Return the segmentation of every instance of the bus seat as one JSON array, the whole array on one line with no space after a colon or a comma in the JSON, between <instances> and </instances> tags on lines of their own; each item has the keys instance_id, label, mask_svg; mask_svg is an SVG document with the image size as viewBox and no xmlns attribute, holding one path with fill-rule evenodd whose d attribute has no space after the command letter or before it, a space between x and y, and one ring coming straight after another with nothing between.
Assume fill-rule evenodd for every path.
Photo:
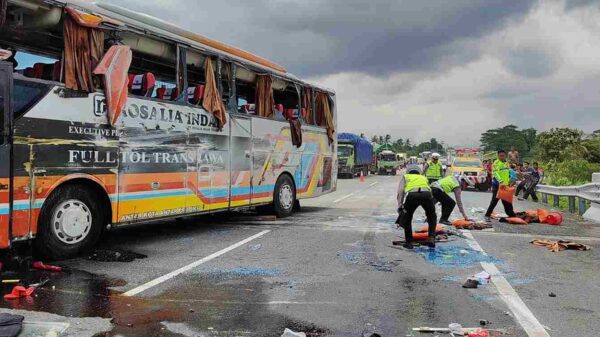
<instances>
[{"instance_id":1,"label":"bus seat","mask_svg":"<svg viewBox=\"0 0 600 337\"><path fill-rule=\"evenodd\" d=\"M34 69L31 67L26 67L23 72L24 76L31 78L35 77L34 76Z\"/></svg>"},{"instance_id":2,"label":"bus seat","mask_svg":"<svg viewBox=\"0 0 600 337\"><path fill-rule=\"evenodd\" d=\"M155 84L155 77L152 73L148 72L149 73L134 75L132 78L130 73L129 76L130 82L129 84L132 94L135 95L147 97L152 94Z\"/></svg>"},{"instance_id":3,"label":"bus seat","mask_svg":"<svg viewBox=\"0 0 600 337\"><path fill-rule=\"evenodd\" d=\"M176 100L178 98L180 93L179 88L175 87L168 90L168 94L167 99L171 100L172 101Z\"/></svg>"},{"instance_id":4,"label":"bus seat","mask_svg":"<svg viewBox=\"0 0 600 337\"><path fill-rule=\"evenodd\" d=\"M187 94L188 102L192 104L196 105L200 104L202 100L204 95L205 87L204 85L198 85L190 87L187 90Z\"/></svg>"},{"instance_id":5,"label":"bus seat","mask_svg":"<svg viewBox=\"0 0 600 337\"><path fill-rule=\"evenodd\" d=\"M53 81L59 82L61 79L62 62L61 61L57 61L53 64L53 68L52 73L53 73L52 78Z\"/></svg>"},{"instance_id":6,"label":"bus seat","mask_svg":"<svg viewBox=\"0 0 600 337\"><path fill-rule=\"evenodd\" d=\"M45 64L43 63L35 63L33 67L33 77L35 78L42 79L44 74L44 70Z\"/></svg>"},{"instance_id":7,"label":"bus seat","mask_svg":"<svg viewBox=\"0 0 600 337\"><path fill-rule=\"evenodd\" d=\"M248 114L255 114L255 104L245 104L244 107L244 112Z\"/></svg>"},{"instance_id":8,"label":"bus seat","mask_svg":"<svg viewBox=\"0 0 600 337\"><path fill-rule=\"evenodd\" d=\"M297 119L298 117L298 110L296 109L285 109L284 116L287 120Z\"/></svg>"},{"instance_id":9,"label":"bus seat","mask_svg":"<svg viewBox=\"0 0 600 337\"><path fill-rule=\"evenodd\" d=\"M178 96L180 91L176 88L168 88L162 87L158 89L157 90L157 94L156 98L163 100L175 100Z\"/></svg>"},{"instance_id":10,"label":"bus seat","mask_svg":"<svg viewBox=\"0 0 600 337\"><path fill-rule=\"evenodd\" d=\"M128 76L128 89L131 93L134 78L135 76L135 74L133 74L129 73Z\"/></svg>"}]
</instances>

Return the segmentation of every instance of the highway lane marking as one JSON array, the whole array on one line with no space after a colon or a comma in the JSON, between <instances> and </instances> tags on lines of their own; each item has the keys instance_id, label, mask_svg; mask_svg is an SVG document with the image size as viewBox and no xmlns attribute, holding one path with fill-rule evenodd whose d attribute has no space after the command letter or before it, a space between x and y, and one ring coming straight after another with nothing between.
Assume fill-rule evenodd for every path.
<instances>
[{"instance_id":1,"label":"highway lane marking","mask_svg":"<svg viewBox=\"0 0 600 337\"><path fill-rule=\"evenodd\" d=\"M356 193L354 192L351 193L343 197L333 201L334 204L344 200L354 195Z\"/></svg>"},{"instance_id":2,"label":"highway lane marking","mask_svg":"<svg viewBox=\"0 0 600 337\"><path fill-rule=\"evenodd\" d=\"M553 235L547 235L541 234L543 235L524 233L509 233L486 231L477 232L478 235L483 234L483 235L496 236L517 237L534 239L533 238L557 239L567 240L584 241L600 241L600 238L592 237L569 236Z\"/></svg>"},{"instance_id":3,"label":"highway lane marking","mask_svg":"<svg viewBox=\"0 0 600 337\"><path fill-rule=\"evenodd\" d=\"M134 296L144 291L167 281L177 276L201 265L244 245L270 232L270 230L264 230L260 232L219 251L214 253L194 262L169 273L123 293L123 296Z\"/></svg>"},{"instance_id":4,"label":"highway lane marking","mask_svg":"<svg viewBox=\"0 0 600 337\"><path fill-rule=\"evenodd\" d=\"M351 197L360 191L355 191L357 192L353 192L345 196L340 198L333 201L334 204L338 203L346 199ZM378 182L372 182L367 189L374 186L378 184ZM365 190L361 190L360 192L364 191Z\"/></svg>"},{"instance_id":5,"label":"highway lane marking","mask_svg":"<svg viewBox=\"0 0 600 337\"><path fill-rule=\"evenodd\" d=\"M485 262L480 262L480 263L485 271L492 276L491 281L494 285L502 298L512 312L514 317L530 337L550 337L543 325L541 324L498 269L493 263ZM467 231L462 231L462 234L468 238L467 242L472 249L479 251L483 254L487 255L471 233Z\"/></svg>"}]
</instances>

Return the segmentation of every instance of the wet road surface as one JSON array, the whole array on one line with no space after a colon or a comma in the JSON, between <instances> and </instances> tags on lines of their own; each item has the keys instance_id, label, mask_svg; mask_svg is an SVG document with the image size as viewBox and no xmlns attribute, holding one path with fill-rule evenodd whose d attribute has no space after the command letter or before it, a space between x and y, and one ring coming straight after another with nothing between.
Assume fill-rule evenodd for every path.
<instances>
[{"instance_id":1,"label":"wet road surface","mask_svg":"<svg viewBox=\"0 0 600 337\"><path fill-rule=\"evenodd\" d=\"M280 219L243 214L216 215L113 230L106 235L100 248L126 250L145 255L130 262L102 262L83 258L61 262L71 270L59 273L37 272L14 275L3 275L3 279L19 278L31 283L50 279L32 298L2 302L2 307L15 310L31 321L68 322L66 336L281 336L285 328L307 332L307 336L360 336L364 332L376 332L383 336L408 336L413 326L445 327L455 321L466 327L477 327L480 320L491 321L489 328L505 329L513 336L594 336L600 327L599 266L600 227L572 218L560 227L537 224L522 226L494 223L494 231L472 231L474 241L453 237L446 243L440 243L435 251L422 248L409 251L392 246L390 242L402 236L393 223L396 217L395 192L397 181L395 177L369 176L366 181L340 179L337 192L315 199L302 201L302 211L290 218ZM567 251L555 253L528 243L533 238L550 238L569 236L594 248L589 252ZM498 268L498 281L476 289L463 289L462 282L485 268ZM468 192L463 194L466 207L473 210L473 217L482 217L477 208L487 207L489 193ZM538 205L519 201L517 209L536 209ZM422 226L421 212L416 218L415 228ZM10 291L10 286L3 285L3 293Z\"/></svg>"}]
</instances>

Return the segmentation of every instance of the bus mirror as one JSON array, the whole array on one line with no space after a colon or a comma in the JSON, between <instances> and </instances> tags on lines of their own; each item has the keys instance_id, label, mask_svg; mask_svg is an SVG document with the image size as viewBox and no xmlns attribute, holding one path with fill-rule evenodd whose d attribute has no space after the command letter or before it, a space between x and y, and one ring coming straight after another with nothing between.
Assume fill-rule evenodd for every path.
<instances>
[{"instance_id":1,"label":"bus mirror","mask_svg":"<svg viewBox=\"0 0 600 337\"><path fill-rule=\"evenodd\" d=\"M116 45L110 47L94 71L94 75L100 75L103 77L108 120L111 125L115 126L121 113L126 103L128 92L128 73L132 58L132 53L129 46Z\"/></svg>"}]
</instances>

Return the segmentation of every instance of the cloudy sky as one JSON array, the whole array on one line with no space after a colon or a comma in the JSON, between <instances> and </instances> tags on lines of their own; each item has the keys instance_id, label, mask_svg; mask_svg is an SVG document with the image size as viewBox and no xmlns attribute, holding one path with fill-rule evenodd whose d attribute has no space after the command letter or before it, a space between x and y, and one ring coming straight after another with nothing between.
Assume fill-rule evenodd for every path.
<instances>
[{"instance_id":1,"label":"cloudy sky","mask_svg":"<svg viewBox=\"0 0 600 337\"><path fill-rule=\"evenodd\" d=\"M547 129L560 126L577 127L589 132L600 128L600 1L464 0L441 1L437 0L260 0L182 1L154 0L108 0L114 3L153 15L199 33L249 50L279 63L301 78L335 89L338 103L338 122L341 130L368 134L389 134L419 142L434 137L455 145L477 145L481 131L511 123L526 128Z\"/></svg>"}]
</instances>

